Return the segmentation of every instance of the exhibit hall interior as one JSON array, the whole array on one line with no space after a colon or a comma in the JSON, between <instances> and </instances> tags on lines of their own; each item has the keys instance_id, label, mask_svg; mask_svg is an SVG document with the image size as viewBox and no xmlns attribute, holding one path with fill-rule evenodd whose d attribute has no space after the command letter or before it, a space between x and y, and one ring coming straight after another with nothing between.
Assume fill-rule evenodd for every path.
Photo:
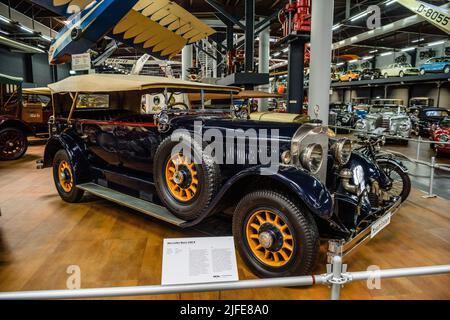
<instances>
[{"instance_id":1,"label":"exhibit hall interior","mask_svg":"<svg viewBox=\"0 0 450 320\"><path fill-rule=\"evenodd\" d=\"M0 300L144 300L155 309L165 300L168 318L272 318L308 305L313 300L450 300L450 1L441 0L0 0Z\"/></svg>"}]
</instances>

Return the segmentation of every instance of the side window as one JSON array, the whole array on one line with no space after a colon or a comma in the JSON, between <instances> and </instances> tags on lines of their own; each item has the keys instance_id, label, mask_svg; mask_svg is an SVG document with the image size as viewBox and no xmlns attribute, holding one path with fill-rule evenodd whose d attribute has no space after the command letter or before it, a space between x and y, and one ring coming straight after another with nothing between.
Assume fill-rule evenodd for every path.
<instances>
[{"instance_id":1,"label":"side window","mask_svg":"<svg viewBox=\"0 0 450 320\"><path fill-rule=\"evenodd\" d=\"M78 96L78 100L76 105L76 109L107 109L110 107L109 102L109 95L105 94L81 94Z\"/></svg>"}]
</instances>

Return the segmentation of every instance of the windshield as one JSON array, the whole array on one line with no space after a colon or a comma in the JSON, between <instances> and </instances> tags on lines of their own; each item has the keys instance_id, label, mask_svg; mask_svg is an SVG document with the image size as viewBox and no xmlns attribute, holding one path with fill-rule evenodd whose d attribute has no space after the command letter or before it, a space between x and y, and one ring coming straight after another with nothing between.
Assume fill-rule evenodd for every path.
<instances>
[{"instance_id":1,"label":"windshield","mask_svg":"<svg viewBox=\"0 0 450 320\"><path fill-rule=\"evenodd\" d=\"M392 113L403 112L406 110L402 107L394 106L372 106L370 110L371 113Z\"/></svg>"},{"instance_id":2,"label":"windshield","mask_svg":"<svg viewBox=\"0 0 450 320\"><path fill-rule=\"evenodd\" d=\"M432 110L434 111L427 111L426 114L427 117L446 117L448 116L448 112L446 111L436 110Z\"/></svg>"}]
</instances>

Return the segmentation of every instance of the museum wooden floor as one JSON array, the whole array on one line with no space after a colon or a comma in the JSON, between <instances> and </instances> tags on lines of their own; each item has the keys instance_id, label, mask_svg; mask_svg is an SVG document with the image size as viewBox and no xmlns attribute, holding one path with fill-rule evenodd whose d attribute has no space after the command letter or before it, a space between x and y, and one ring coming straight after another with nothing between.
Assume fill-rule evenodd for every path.
<instances>
[{"instance_id":1,"label":"museum wooden floor","mask_svg":"<svg viewBox=\"0 0 450 320\"><path fill-rule=\"evenodd\" d=\"M50 169L35 170L35 160L41 157L43 146L32 146L25 158L15 162L0 162L0 206L2 213L0 220L0 291L10 291L52 289L64 289L68 275L66 271L69 265L78 265L81 269L81 284L82 288L160 284L161 275L162 238L195 236L203 234L193 230L180 230L132 211L92 197L82 204L70 205L60 200L54 188ZM402 208L389 227L346 261L350 271L364 270L371 265L377 265L383 268L425 266L450 263L450 203L442 199L423 199L420 191L413 190L411 197ZM368 290L364 282L351 283L342 290L342 299L450 299L450 275L383 280L381 290ZM325 287L318 286L307 288L284 288L185 294L138 298L159 299L328 299L330 290ZM238 257L239 274L241 279L255 278ZM316 273L323 273L326 265L322 264L317 267Z\"/></svg>"}]
</instances>

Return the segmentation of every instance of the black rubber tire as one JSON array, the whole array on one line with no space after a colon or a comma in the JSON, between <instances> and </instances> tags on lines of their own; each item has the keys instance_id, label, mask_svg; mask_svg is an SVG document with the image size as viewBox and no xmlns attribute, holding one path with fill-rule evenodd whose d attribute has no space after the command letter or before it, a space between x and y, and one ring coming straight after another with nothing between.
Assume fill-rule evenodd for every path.
<instances>
[{"instance_id":1,"label":"black rubber tire","mask_svg":"<svg viewBox=\"0 0 450 320\"><path fill-rule=\"evenodd\" d=\"M319 235L316 223L307 209L302 205L279 192L268 190L260 190L248 194L240 200L234 212L233 221L233 235L235 240L235 244L241 257L249 268L258 276L262 278L281 277L304 275L311 274L316 264L319 252ZM276 211L279 216L288 224L294 238L294 250L293 257L284 267L273 267L263 264L252 252L246 239L246 223L252 213L259 208L270 208Z\"/></svg>"},{"instance_id":2,"label":"black rubber tire","mask_svg":"<svg viewBox=\"0 0 450 320\"><path fill-rule=\"evenodd\" d=\"M411 181L409 176L408 173L406 173L398 166L388 162L380 162L378 164L383 171L390 170L395 172L401 177L403 185L403 189L400 195L402 199L403 203L408 197L411 191Z\"/></svg>"},{"instance_id":3,"label":"black rubber tire","mask_svg":"<svg viewBox=\"0 0 450 320\"><path fill-rule=\"evenodd\" d=\"M385 73L384 76L385 79L388 79L389 77L387 73Z\"/></svg>"},{"instance_id":4,"label":"black rubber tire","mask_svg":"<svg viewBox=\"0 0 450 320\"><path fill-rule=\"evenodd\" d=\"M444 66L443 72L446 74L450 73L450 66L446 66L445 68Z\"/></svg>"},{"instance_id":5,"label":"black rubber tire","mask_svg":"<svg viewBox=\"0 0 450 320\"><path fill-rule=\"evenodd\" d=\"M163 140L156 151L153 169L154 179L157 193L160 199L167 208L175 215L179 218L188 221L194 220L204 213L207 208L216 194L221 182L219 167L213 158L201 152L203 147L198 145L198 143L192 140L191 152L198 154L202 154L202 159L201 164L194 164L198 174L199 185L195 197L186 203L179 201L173 196L168 188L165 175L165 166L171 155L173 148L180 143L172 140L170 136ZM181 141L189 141L190 137L181 133Z\"/></svg>"},{"instance_id":6,"label":"black rubber tire","mask_svg":"<svg viewBox=\"0 0 450 320\"><path fill-rule=\"evenodd\" d=\"M0 137L4 134L15 134L22 145L21 149L16 153L12 155L7 156L2 154L2 152L0 152L0 161L10 161L17 160L24 156L28 148L28 141L27 136L23 131L16 128L9 127L11 128L5 128L1 130L0 131ZM4 147L0 146L0 150Z\"/></svg>"},{"instance_id":7,"label":"black rubber tire","mask_svg":"<svg viewBox=\"0 0 450 320\"><path fill-rule=\"evenodd\" d=\"M55 185L58 192L61 198L65 201L69 203L79 203L84 194L84 190L82 190L76 187L77 183L77 178L74 170L71 164L71 169L73 177L73 181L74 181L72 190L70 192L66 192L62 187L59 180L59 175L58 171L59 165L61 161L67 161L70 165L70 159L67 153L64 149L60 149L62 150L57 151L54 157L53 162L53 176Z\"/></svg>"},{"instance_id":8,"label":"black rubber tire","mask_svg":"<svg viewBox=\"0 0 450 320\"><path fill-rule=\"evenodd\" d=\"M399 76L400 77L402 77L402 79L405 75L403 71L400 71Z\"/></svg>"},{"instance_id":9,"label":"black rubber tire","mask_svg":"<svg viewBox=\"0 0 450 320\"><path fill-rule=\"evenodd\" d=\"M426 73L427 72L423 69L420 70L420 75L425 75Z\"/></svg>"}]
</instances>

